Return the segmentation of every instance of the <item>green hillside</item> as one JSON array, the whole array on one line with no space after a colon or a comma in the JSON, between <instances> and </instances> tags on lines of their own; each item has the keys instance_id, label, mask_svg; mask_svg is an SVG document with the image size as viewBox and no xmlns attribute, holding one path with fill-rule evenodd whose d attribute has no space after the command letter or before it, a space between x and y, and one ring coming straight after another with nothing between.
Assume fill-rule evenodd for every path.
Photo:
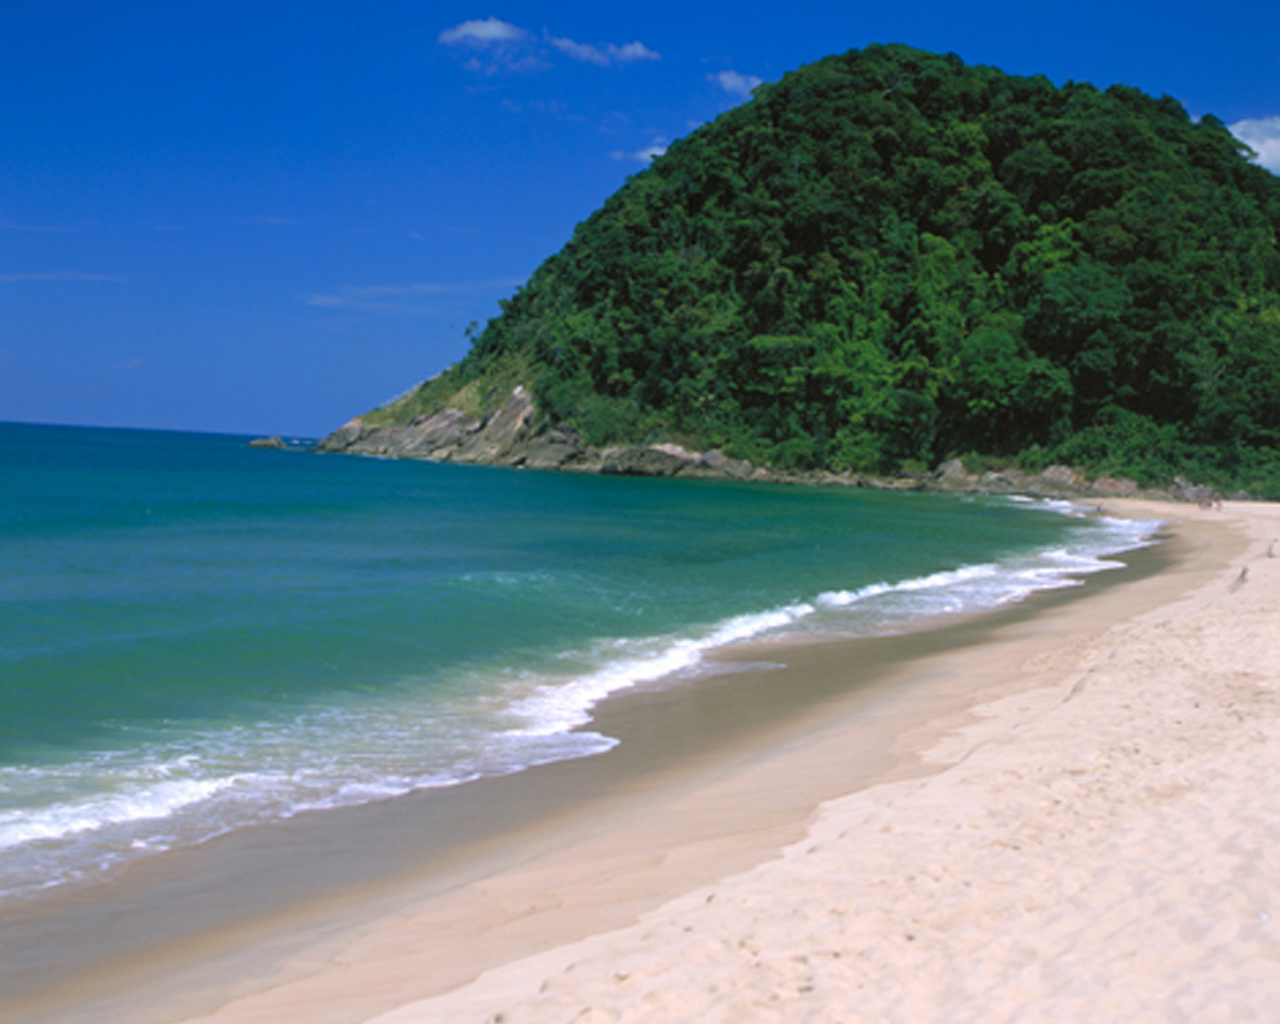
<instances>
[{"instance_id":1,"label":"green hillside","mask_svg":"<svg viewBox=\"0 0 1280 1024\"><path fill-rule=\"evenodd\" d=\"M366 421L396 423L450 405L477 412L502 401L517 381L532 391L540 416L574 426L589 443L673 441L777 466L886 473L932 467L949 456L975 454L1035 468L1056 461L1155 483L1175 475L1280 498L1280 179L1247 161L1242 145L1212 116L1193 123L1178 102L1137 91L1019 77L899 46L873 46L805 66L678 143L609 199L475 337L466 360Z\"/></svg>"}]
</instances>

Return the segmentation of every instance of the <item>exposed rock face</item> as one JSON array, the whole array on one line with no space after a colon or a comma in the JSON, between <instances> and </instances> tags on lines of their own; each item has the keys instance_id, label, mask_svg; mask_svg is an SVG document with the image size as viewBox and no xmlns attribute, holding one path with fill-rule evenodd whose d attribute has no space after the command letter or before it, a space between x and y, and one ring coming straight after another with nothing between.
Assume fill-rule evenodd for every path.
<instances>
[{"instance_id":1,"label":"exposed rock face","mask_svg":"<svg viewBox=\"0 0 1280 1024\"><path fill-rule=\"evenodd\" d=\"M367 424L360 418L354 419L325 438L317 446L318 450L469 463L518 465L516 450L528 438L530 422L534 415L533 401L522 388L516 387L506 405L499 412L481 419L454 409L445 409L429 417L420 417L403 426L380 426Z\"/></svg>"},{"instance_id":2,"label":"exposed rock face","mask_svg":"<svg viewBox=\"0 0 1280 1024\"><path fill-rule=\"evenodd\" d=\"M1187 490L1176 485L1166 491L1142 492L1133 480L1103 476L1090 480L1069 467L1060 465L1050 466L1038 474L1029 474L1014 468L977 474L967 472L958 458L942 464L935 472L927 490L956 493L1016 494L1045 497L1121 498L1128 497L1171 498L1175 500L1198 500L1199 492L1210 490L1202 488L1193 489L1196 497L1189 497L1183 492Z\"/></svg>"},{"instance_id":3,"label":"exposed rock face","mask_svg":"<svg viewBox=\"0 0 1280 1024\"><path fill-rule=\"evenodd\" d=\"M539 422L531 396L521 387L515 388L503 409L482 419L451 408L401 426L374 426L355 418L316 445L320 451L425 459L439 461L622 475L748 479L759 472L748 461L731 459L716 450L707 453L691 452L672 444L611 447L603 451L586 445L573 427Z\"/></svg>"},{"instance_id":4,"label":"exposed rock face","mask_svg":"<svg viewBox=\"0 0 1280 1024\"><path fill-rule=\"evenodd\" d=\"M274 436L253 439L248 442L248 447L271 449L285 449L288 447L285 441L281 437L273 435Z\"/></svg>"},{"instance_id":5,"label":"exposed rock face","mask_svg":"<svg viewBox=\"0 0 1280 1024\"><path fill-rule=\"evenodd\" d=\"M1167 490L1141 492L1134 481L1103 476L1091 481L1067 466L1052 466L1034 475L1013 468L971 475L957 458L944 463L933 473L891 478L821 471L798 473L753 466L749 461L729 458L719 451L695 452L674 444L616 446L601 450L586 444L572 426L540 420L531 396L521 387L515 388L503 409L480 418L450 408L401 426L375 426L356 418L317 443L318 451L602 474L758 481L954 493L1018 494L1031 496L1097 498L1140 496L1202 501L1213 492L1180 480Z\"/></svg>"},{"instance_id":6,"label":"exposed rock face","mask_svg":"<svg viewBox=\"0 0 1280 1024\"><path fill-rule=\"evenodd\" d=\"M1038 474L1032 475L1016 469L1008 469L977 474L968 473L959 459L952 459L942 464L935 473L928 489L952 493L983 493L1052 496L1070 495L1093 496L1104 494L1115 497L1136 493L1137 487L1132 481L1115 481L1105 477L1091 482L1069 467L1059 465L1051 466Z\"/></svg>"}]
</instances>

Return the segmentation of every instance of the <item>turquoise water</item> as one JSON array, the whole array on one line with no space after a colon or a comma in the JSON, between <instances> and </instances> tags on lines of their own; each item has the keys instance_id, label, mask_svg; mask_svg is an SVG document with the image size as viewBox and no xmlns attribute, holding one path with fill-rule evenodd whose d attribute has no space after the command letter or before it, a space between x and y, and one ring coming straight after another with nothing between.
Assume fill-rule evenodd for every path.
<instances>
[{"instance_id":1,"label":"turquoise water","mask_svg":"<svg viewBox=\"0 0 1280 1024\"><path fill-rule=\"evenodd\" d=\"M100 872L115 864L250 824L606 751L616 741L591 730L590 708L608 693L665 676L695 675L706 650L748 639L799 632L867 635L898 629L919 616L990 608L1109 566L1106 555L1146 543L1156 525L1082 517L1052 503L731 484L575 476L250 449L243 437L0 424L0 894L21 895Z\"/></svg>"}]
</instances>

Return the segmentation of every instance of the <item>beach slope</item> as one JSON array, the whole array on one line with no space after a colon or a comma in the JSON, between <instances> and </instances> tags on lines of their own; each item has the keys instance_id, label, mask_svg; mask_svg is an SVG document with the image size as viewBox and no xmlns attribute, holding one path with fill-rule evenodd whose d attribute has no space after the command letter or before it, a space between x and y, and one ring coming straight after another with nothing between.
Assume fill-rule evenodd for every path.
<instances>
[{"instance_id":1,"label":"beach slope","mask_svg":"<svg viewBox=\"0 0 1280 1024\"><path fill-rule=\"evenodd\" d=\"M1182 537L1209 536L1201 555L1233 555L1188 592L1166 579L1169 601L1126 620L1052 637L1021 660L1006 649L1002 666L987 663L989 699L938 733L921 757L935 772L861 790L823 805L803 839L753 870L689 892L628 926L489 971L459 990L377 1016L377 1024L428 1022L765 1021L1236 1021L1265 1019L1280 999L1280 817L1273 794L1280 767L1280 507L1231 504L1221 513L1150 506L1135 511L1178 518ZM1248 547L1235 549L1221 534L1225 522L1243 531Z\"/></svg>"}]
</instances>

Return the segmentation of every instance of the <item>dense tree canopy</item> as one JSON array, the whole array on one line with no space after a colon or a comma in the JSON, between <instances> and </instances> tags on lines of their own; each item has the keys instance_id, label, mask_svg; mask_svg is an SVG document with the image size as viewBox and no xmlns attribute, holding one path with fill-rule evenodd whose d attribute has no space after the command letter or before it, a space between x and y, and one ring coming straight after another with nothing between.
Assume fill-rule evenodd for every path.
<instances>
[{"instance_id":1,"label":"dense tree canopy","mask_svg":"<svg viewBox=\"0 0 1280 1024\"><path fill-rule=\"evenodd\" d=\"M1212 116L1193 122L1177 102L1128 89L1024 78L899 46L873 46L803 67L677 143L604 203L479 333L466 360L379 417L409 417L467 392L475 402L512 379L531 386L543 414L576 425L591 442L673 440L787 467L884 472L930 466L949 456L972 452L1033 463L1054 460L1156 480L1177 473L1272 492L1280 485L1280 179L1246 160L1242 145Z\"/></svg>"}]
</instances>

